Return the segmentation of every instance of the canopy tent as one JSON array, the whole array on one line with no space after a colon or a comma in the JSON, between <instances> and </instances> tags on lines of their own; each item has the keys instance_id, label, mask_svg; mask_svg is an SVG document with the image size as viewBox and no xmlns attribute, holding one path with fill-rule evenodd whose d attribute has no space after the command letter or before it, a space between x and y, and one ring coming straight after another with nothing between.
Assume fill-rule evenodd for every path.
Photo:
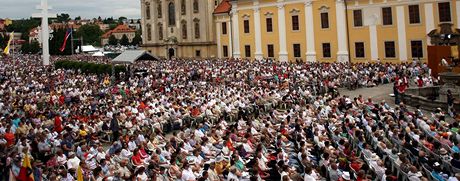
<instances>
[{"instance_id":1,"label":"canopy tent","mask_svg":"<svg viewBox=\"0 0 460 181\"><path fill-rule=\"evenodd\" d=\"M148 52L144 50L127 50L112 60L112 63L115 64L131 64L135 62L135 61L144 60L159 60L159 59Z\"/></svg>"},{"instance_id":2,"label":"canopy tent","mask_svg":"<svg viewBox=\"0 0 460 181\"><path fill-rule=\"evenodd\" d=\"M95 47L91 45L87 45L85 46L81 46L82 52L84 53L97 52L101 50L95 48Z\"/></svg>"},{"instance_id":3,"label":"canopy tent","mask_svg":"<svg viewBox=\"0 0 460 181\"><path fill-rule=\"evenodd\" d=\"M95 52L94 54L91 55L94 57L101 57L105 56L103 52L97 51L99 52Z\"/></svg>"}]
</instances>

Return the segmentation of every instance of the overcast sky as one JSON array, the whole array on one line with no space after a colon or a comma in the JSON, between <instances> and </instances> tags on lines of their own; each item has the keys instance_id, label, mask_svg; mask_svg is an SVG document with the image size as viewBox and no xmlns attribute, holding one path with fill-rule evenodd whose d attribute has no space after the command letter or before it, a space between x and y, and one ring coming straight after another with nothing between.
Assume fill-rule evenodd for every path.
<instances>
[{"instance_id":1,"label":"overcast sky","mask_svg":"<svg viewBox=\"0 0 460 181\"><path fill-rule=\"evenodd\" d=\"M124 16L130 18L140 18L140 0L48 0L48 4L53 7L50 13L68 13L72 18L77 16L81 16L83 18L91 18L100 16L104 18L105 17L117 17ZM10 18L12 19L29 18L32 14L40 11L35 9L35 7L40 4L41 0L1 0L0 7L0 18Z\"/></svg>"}]
</instances>

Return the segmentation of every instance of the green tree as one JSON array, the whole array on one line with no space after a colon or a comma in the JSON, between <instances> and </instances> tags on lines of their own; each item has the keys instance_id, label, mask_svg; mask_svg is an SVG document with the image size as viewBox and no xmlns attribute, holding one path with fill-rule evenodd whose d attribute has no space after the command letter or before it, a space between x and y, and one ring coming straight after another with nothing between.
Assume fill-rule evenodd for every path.
<instances>
[{"instance_id":1,"label":"green tree","mask_svg":"<svg viewBox=\"0 0 460 181\"><path fill-rule=\"evenodd\" d=\"M82 17L78 16L74 18L76 19L74 20L78 20L77 21L82 19L80 18Z\"/></svg>"},{"instance_id":2,"label":"green tree","mask_svg":"<svg viewBox=\"0 0 460 181\"><path fill-rule=\"evenodd\" d=\"M127 36L125 35L127 34L123 34L122 39L121 37L120 44L122 45L126 45L124 46L129 45L129 40Z\"/></svg>"},{"instance_id":3,"label":"green tree","mask_svg":"<svg viewBox=\"0 0 460 181\"><path fill-rule=\"evenodd\" d=\"M13 20L13 23L5 28L7 32L11 32L13 31L18 33L22 33L21 39L28 41L29 37L29 32L31 29L36 27L40 25L40 19L35 18L31 18L27 19Z\"/></svg>"},{"instance_id":4,"label":"green tree","mask_svg":"<svg viewBox=\"0 0 460 181\"><path fill-rule=\"evenodd\" d=\"M41 50L40 45L38 41L33 41L30 43L29 52L33 54L37 54Z\"/></svg>"},{"instance_id":5,"label":"green tree","mask_svg":"<svg viewBox=\"0 0 460 181\"><path fill-rule=\"evenodd\" d=\"M134 38L133 39L131 43L131 45L140 45L142 41L142 39L140 35L141 34L136 33Z\"/></svg>"},{"instance_id":6,"label":"green tree","mask_svg":"<svg viewBox=\"0 0 460 181\"><path fill-rule=\"evenodd\" d=\"M5 38L3 33L1 31L0 34L0 51L4 49L4 47L6 44L6 38Z\"/></svg>"},{"instance_id":7,"label":"green tree","mask_svg":"<svg viewBox=\"0 0 460 181\"><path fill-rule=\"evenodd\" d=\"M118 18L118 24L123 24L126 19L127 21L127 18L122 16Z\"/></svg>"},{"instance_id":8,"label":"green tree","mask_svg":"<svg viewBox=\"0 0 460 181\"><path fill-rule=\"evenodd\" d=\"M82 37L83 39L83 43L86 44L90 44L96 46L100 46L100 40L101 36L103 33L99 26L98 25L94 25L86 24L87 25L82 25L78 30L76 34L77 37Z\"/></svg>"},{"instance_id":9,"label":"green tree","mask_svg":"<svg viewBox=\"0 0 460 181\"><path fill-rule=\"evenodd\" d=\"M104 24L117 24L117 22L115 21L113 17L109 17L111 18L105 18L103 21Z\"/></svg>"},{"instance_id":10,"label":"green tree","mask_svg":"<svg viewBox=\"0 0 460 181\"><path fill-rule=\"evenodd\" d=\"M60 49L64 41L64 40L66 33L66 29L54 29L53 33L53 38L49 40L49 44L50 54L53 55L70 55L71 53L71 44L70 39L67 41L66 46L63 52L60 51Z\"/></svg>"},{"instance_id":11,"label":"green tree","mask_svg":"<svg viewBox=\"0 0 460 181\"><path fill-rule=\"evenodd\" d=\"M119 24L109 24L109 29L111 30L115 29L118 25Z\"/></svg>"},{"instance_id":12,"label":"green tree","mask_svg":"<svg viewBox=\"0 0 460 181\"><path fill-rule=\"evenodd\" d=\"M22 45L21 49L22 53L27 54L36 54L40 51L40 47L38 41L32 41L31 43L27 42L26 43Z\"/></svg>"},{"instance_id":13,"label":"green tree","mask_svg":"<svg viewBox=\"0 0 460 181\"><path fill-rule=\"evenodd\" d=\"M118 43L118 39L115 39L117 38L113 35L110 35L109 37L108 44L111 45L117 45Z\"/></svg>"},{"instance_id":14,"label":"green tree","mask_svg":"<svg viewBox=\"0 0 460 181\"><path fill-rule=\"evenodd\" d=\"M57 22L63 23L65 22L69 22L67 21L71 20L70 15L65 13L60 13L62 14L58 14L57 17Z\"/></svg>"}]
</instances>

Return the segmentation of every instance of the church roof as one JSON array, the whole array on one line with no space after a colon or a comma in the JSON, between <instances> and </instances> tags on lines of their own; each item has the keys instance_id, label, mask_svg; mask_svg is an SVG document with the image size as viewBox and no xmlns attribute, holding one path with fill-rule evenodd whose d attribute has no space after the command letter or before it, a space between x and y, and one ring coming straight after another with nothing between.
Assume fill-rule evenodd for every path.
<instances>
[{"instance_id":1,"label":"church roof","mask_svg":"<svg viewBox=\"0 0 460 181\"><path fill-rule=\"evenodd\" d=\"M217 14L228 13L230 12L232 6L229 1L230 0L223 0L214 10L213 14Z\"/></svg>"}]
</instances>

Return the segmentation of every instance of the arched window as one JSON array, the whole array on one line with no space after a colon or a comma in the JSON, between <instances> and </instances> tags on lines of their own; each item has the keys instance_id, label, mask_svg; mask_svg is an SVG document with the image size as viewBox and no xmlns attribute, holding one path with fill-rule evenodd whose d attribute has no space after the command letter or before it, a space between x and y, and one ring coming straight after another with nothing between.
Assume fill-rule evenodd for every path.
<instances>
[{"instance_id":1,"label":"arched window","mask_svg":"<svg viewBox=\"0 0 460 181\"><path fill-rule=\"evenodd\" d=\"M187 23L185 20L181 22L182 35L182 39L187 39Z\"/></svg>"},{"instance_id":2,"label":"arched window","mask_svg":"<svg viewBox=\"0 0 460 181\"><path fill-rule=\"evenodd\" d=\"M181 15L186 15L186 0L182 0L181 3Z\"/></svg>"},{"instance_id":3,"label":"arched window","mask_svg":"<svg viewBox=\"0 0 460 181\"><path fill-rule=\"evenodd\" d=\"M152 28L151 24L147 24L147 40L150 41L152 40Z\"/></svg>"},{"instance_id":4,"label":"arched window","mask_svg":"<svg viewBox=\"0 0 460 181\"><path fill-rule=\"evenodd\" d=\"M168 25L171 26L175 26L176 22L174 21L176 21L175 14L175 7L173 2L170 2L168 6Z\"/></svg>"},{"instance_id":5,"label":"arched window","mask_svg":"<svg viewBox=\"0 0 460 181\"><path fill-rule=\"evenodd\" d=\"M163 2L159 1L158 2L157 8L158 18L162 18L162 3Z\"/></svg>"},{"instance_id":6,"label":"arched window","mask_svg":"<svg viewBox=\"0 0 460 181\"><path fill-rule=\"evenodd\" d=\"M198 0L194 0L193 5L193 9L194 13L198 13L199 11L199 5Z\"/></svg>"},{"instance_id":7,"label":"arched window","mask_svg":"<svg viewBox=\"0 0 460 181\"><path fill-rule=\"evenodd\" d=\"M195 19L194 22L195 35L195 39L199 39L200 37L200 23L199 21L201 20Z\"/></svg>"},{"instance_id":8,"label":"arched window","mask_svg":"<svg viewBox=\"0 0 460 181\"><path fill-rule=\"evenodd\" d=\"M150 3L148 2L145 3L146 9L145 8L146 13L145 11L146 15L146 19L148 19L148 21L151 17L150 7Z\"/></svg>"},{"instance_id":9,"label":"arched window","mask_svg":"<svg viewBox=\"0 0 460 181\"><path fill-rule=\"evenodd\" d=\"M163 40L163 26L160 22L158 25L158 30L159 28L158 33L159 40Z\"/></svg>"}]
</instances>

